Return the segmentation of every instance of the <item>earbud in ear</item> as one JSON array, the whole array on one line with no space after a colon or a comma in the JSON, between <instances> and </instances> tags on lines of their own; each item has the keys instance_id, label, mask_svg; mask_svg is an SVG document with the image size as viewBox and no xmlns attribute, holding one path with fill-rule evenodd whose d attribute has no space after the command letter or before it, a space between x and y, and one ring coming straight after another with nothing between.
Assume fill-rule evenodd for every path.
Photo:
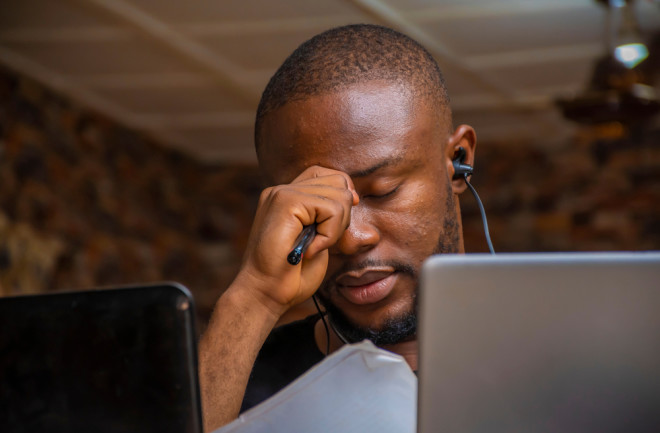
<instances>
[{"instance_id":1,"label":"earbud in ear","mask_svg":"<svg viewBox=\"0 0 660 433\"><path fill-rule=\"evenodd\" d=\"M467 164L463 164L466 156L466 150L462 147L458 147L457 153L452 162L454 168L454 172L453 179L465 178L473 173L473 167Z\"/></svg>"}]
</instances>

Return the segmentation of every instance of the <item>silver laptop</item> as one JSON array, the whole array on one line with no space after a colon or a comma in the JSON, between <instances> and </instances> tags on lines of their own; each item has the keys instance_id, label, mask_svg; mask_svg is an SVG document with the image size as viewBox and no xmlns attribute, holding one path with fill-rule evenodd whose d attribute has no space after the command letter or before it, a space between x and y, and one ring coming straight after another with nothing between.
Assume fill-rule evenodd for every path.
<instances>
[{"instance_id":1,"label":"silver laptop","mask_svg":"<svg viewBox=\"0 0 660 433\"><path fill-rule=\"evenodd\" d=\"M482 432L660 432L660 252L647 253L506 254L496 255L435 256L429 259L423 268L420 298L420 348L418 433L449 432L455 433Z\"/></svg>"}]
</instances>

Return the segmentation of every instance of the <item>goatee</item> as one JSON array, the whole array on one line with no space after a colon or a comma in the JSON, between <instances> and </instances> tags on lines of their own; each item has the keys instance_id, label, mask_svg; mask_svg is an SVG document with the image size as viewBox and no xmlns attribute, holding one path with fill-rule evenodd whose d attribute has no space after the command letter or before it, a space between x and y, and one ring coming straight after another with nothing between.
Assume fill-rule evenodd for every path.
<instances>
[{"instance_id":1,"label":"goatee","mask_svg":"<svg viewBox=\"0 0 660 433\"><path fill-rule=\"evenodd\" d=\"M327 279L325 284L317 291L317 295L327 313L333 327L347 342L352 343L368 339L378 346L391 345L413 339L417 332L417 297L419 286L419 268L409 263L365 261L356 265L345 266ZM410 296L410 309L396 316L388 318L385 323L378 327L366 327L355 324L348 316L330 301L329 295L334 289L332 285L338 275L351 270L356 270L372 266L390 266L397 272L406 275L415 282L415 287ZM456 210L450 184L448 186L445 217L443 221L443 230L432 254L457 253L459 249L460 238L459 227Z\"/></svg>"}]
</instances>

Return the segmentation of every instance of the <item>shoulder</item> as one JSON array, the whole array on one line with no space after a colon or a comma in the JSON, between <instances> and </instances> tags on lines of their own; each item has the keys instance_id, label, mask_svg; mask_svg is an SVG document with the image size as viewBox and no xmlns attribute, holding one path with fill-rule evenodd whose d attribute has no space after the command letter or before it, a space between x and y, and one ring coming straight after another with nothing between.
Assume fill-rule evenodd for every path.
<instances>
[{"instance_id":1,"label":"shoulder","mask_svg":"<svg viewBox=\"0 0 660 433\"><path fill-rule=\"evenodd\" d=\"M284 325L273 330L264 344L258 355L249 380L241 410L244 411L262 402L283 388L323 359L324 355L318 348L314 335L314 327L320 317L317 313L302 320Z\"/></svg>"}]
</instances>

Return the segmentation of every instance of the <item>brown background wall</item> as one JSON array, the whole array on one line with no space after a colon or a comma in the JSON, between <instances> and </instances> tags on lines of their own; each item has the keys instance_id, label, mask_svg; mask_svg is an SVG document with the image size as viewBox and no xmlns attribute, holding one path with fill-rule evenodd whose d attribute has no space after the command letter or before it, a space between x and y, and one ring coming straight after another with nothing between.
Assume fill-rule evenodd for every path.
<instances>
[{"instance_id":1,"label":"brown background wall","mask_svg":"<svg viewBox=\"0 0 660 433\"><path fill-rule=\"evenodd\" d=\"M546 149L535 148L528 142L482 143L478 146L474 184L485 203L496 249L502 252L531 251L596 251L660 249L660 130L634 131L624 134L620 126L612 125L596 128L585 128L569 141ZM485 243L480 236L481 225L475 201L466 196L462 200L465 219L466 245L469 251L485 250Z\"/></svg>"},{"instance_id":2,"label":"brown background wall","mask_svg":"<svg viewBox=\"0 0 660 433\"><path fill-rule=\"evenodd\" d=\"M207 318L215 299L230 282L240 260L261 186L256 167L205 166L56 96L30 80L0 68L0 295L10 295L81 289L109 285L166 280L180 281L194 292L201 318ZM575 251L660 249L660 131L646 132L633 138L621 138L617 127L588 130L562 145L541 150L527 142L479 143L474 184L485 203L495 247L498 251ZM467 252L487 250L475 201L467 194L462 198Z\"/></svg>"},{"instance_id":3,"label":"brown background wall","mask_svg":"<svg viewBox=\"0 0 660 433\"><path fill-rule=\"evenodd\" d=\"M200 313L206 316L214 300L231 279L239 261L254 210L255 198L261 188L255 167L208 167L161 146L108 120L85 111L50 93L34 82L0 69L0 294L7 295L88 288L109 285L168 280L180 281L194 291Z\"/></svg>"}]
</instances>

